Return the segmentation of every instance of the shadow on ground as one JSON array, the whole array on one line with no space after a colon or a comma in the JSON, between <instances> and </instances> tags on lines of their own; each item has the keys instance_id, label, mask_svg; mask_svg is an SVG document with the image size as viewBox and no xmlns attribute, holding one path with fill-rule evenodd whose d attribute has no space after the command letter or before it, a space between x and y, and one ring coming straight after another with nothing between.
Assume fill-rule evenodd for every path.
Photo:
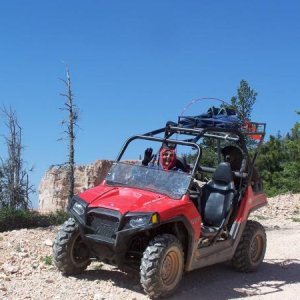
<instances>
[{"instance_id":1,"label":"shadow on ground","mask_svg":"<svg viewBox=\"0 0 300 300\"><path fill-rule=\"evenodd\" d=\"M262 296L281 292L285 285L291 284L300 283L300 260L270 260L265 260L258 272L250 273L240 273L234 270L230 265L224 264L217 265L201 269L191 272L185 274L177 291L170 299L174 300L199 299L219 300L241 298L256 295ZM144 295L139 283L138 274L126 273L122 272L117 269L109 270L95 270L91 269L76 277L79 279L91 280L111 280L116 286L134 291Z\"/></svg>"},{"instance_id":2,"label":"shadow on ground","mask_svg":"<svg viewBox=\"0 0 300 300\"><path fill-rule=\"evenodd\" d=\"M202 299L212 299L217 300L232 299L259 295L261 296L281 292L285 285L300 282L299 272L300 272L300 260L265 260L258 272L250 273L241 273L237 272L229 266L224 264L202 269L189 273L184 277L179 291L170 299L177 300L189 298L189 300L198 299L200 295Z\"/></svg>"}]
</instances>

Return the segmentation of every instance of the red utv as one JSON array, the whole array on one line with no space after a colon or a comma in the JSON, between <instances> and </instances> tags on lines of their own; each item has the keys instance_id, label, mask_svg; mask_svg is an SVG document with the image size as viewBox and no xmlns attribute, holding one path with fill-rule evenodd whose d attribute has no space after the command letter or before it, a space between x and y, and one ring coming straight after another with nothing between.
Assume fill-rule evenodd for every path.
<instances>
[{"instance_id":1,"label":"red utv","mask_svg":"<svg viewBox=\"0 0 300 300\"><path fill-rule=\"evenodd\" d=\"M139 270L141 284L144 290L152 299L171 294L178 285L184 272L226 261L231 261L233 266L244 273L256 270L262 263L266 248L266 235L263 226L257 222L248 220L250 213L267 203L261 182L253 167L260 146L265 134L265 123L250 123L246 126L241 126L219 123L208 126L204 123L190 124L179 118L177 123L170 122L163 128L141 135L135 135L127 140L106 178L100 185L75 196L71 200L69 210L71 217L62 227L58 233L53 246L53 255L55 264L62 273L68 275L82 273L92 260L100 260L120 267L127 266ZM167 171L155 166L157 159L151 168L131 158L140 158L145 148L149 146L158 150L164 142L176 146L179 165L186 171ZM252 136L259 139L254 150L249 154L247 149L248 139Z\"/></svg>"}]
</instances>

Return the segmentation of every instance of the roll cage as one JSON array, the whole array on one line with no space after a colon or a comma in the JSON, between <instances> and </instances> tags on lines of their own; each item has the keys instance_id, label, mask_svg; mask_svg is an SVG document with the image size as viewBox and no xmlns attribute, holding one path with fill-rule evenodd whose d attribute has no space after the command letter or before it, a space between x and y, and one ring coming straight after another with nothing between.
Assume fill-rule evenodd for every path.
<instances>
[{"instance_id":1,"label":"roll cage","mask_svg":"<svg viewBox=\"0 0 300 300\"><path fill-rule=\"evenodd\" d=\"M164 143L171 143L177 145L181 145L190 146L197 150L197 156L190 172L193 178L195 174L199 170L211 173L215 172L215 168L204 166L201 165L201 158L202 150L199 141L202 138L214 138L217 142L217 147L218 157L220 157L220 142L221 140L233 142L240 148L247 163L247 172L244 170L236 171L234 172L235 176L246 179L246 186L251 178L255 161L265 135L266 123L251 122L247 122L237 128L225 128L213 126L204 128L199 127L189 128L184 127L179 123L182 117L178 117L178 122L168 121L165 127L161 128L139 135L134 135L127 140L123 146L116 159L116 162L120 161L126 149L131 142L136 139L142 139L152 141L156 141ZM251 147L254 151L251 159L247 147L247 140L252 138L257 140L255 147Z\"/></svg>"}]
</instances>

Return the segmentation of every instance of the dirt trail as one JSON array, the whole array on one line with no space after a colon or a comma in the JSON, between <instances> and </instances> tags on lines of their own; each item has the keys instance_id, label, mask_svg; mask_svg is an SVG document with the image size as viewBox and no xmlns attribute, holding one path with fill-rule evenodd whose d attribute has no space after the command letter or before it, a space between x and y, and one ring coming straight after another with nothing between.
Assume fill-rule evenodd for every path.
<instances>
[{"instance_id":1,"label":"dirt trail","mask_svg":"<svg viewBox=\"0 0 300 300\"><path fill-rule=\"evenodd\" d=\"M208 299L212 300L235 299L241 299L251 296L251 300L262 299L298 299L300 292L300 230L300 226L293 226L289 229L267 230L268 245L265 260L258 272L246 274L237 272L225 264L218 265L200 270L198 270L186 275L181 286L181 293L171 298L174 299Z\"/></svg>"},{"instance_id":2,"label":"dirt trail","mask_svg":"<svg viewBox=\"0 0 300 300\"><path fill-rule=\"evenodd\" d=\"M93 300L108 299L124 299L129 300L150 299L142 292L137 275L124 273L110 266L99 263L93 263L85 273L75 277L64 277L51 265L52 242L59 227L40 228L32 230L25 229L8 232L0 233L0 299L70 299L75 300L89 299ZM180 286L175 295L168 299L181 300L188 300L205 299L209 300L238 299L243 299L248 297L252 300L261 299L298 299L300 294L300 194L296 195L286 195L270 199L269 206L255 214L254 219L258 220L266 227L268 243L265 260L258 272L247 274L236 272L227 264L222 264L198 270L185 274Z\"/></svg>"}]
</instances>

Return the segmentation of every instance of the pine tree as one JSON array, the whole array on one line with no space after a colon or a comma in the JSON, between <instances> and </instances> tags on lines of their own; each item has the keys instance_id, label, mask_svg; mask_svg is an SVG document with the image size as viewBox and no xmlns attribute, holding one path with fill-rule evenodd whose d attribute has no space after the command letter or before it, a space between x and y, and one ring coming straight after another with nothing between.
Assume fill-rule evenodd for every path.
<instances>
[{"instance_id":1,"label":"pine tree","mask_svg":"<svg viewBox=\"0 0 300 300\"><path fill-rule=\"evenodd\" d=\"M238 115L243 124L245 120L251 120L251 116L252 110L256 100L257 92L255 92L253 88L252 90L251 88L246 80L241 80L240 85L237 90L237 96L233 96L231 99L231 103L234 108L238 111Z\"/></svg>"}]
</instances>

